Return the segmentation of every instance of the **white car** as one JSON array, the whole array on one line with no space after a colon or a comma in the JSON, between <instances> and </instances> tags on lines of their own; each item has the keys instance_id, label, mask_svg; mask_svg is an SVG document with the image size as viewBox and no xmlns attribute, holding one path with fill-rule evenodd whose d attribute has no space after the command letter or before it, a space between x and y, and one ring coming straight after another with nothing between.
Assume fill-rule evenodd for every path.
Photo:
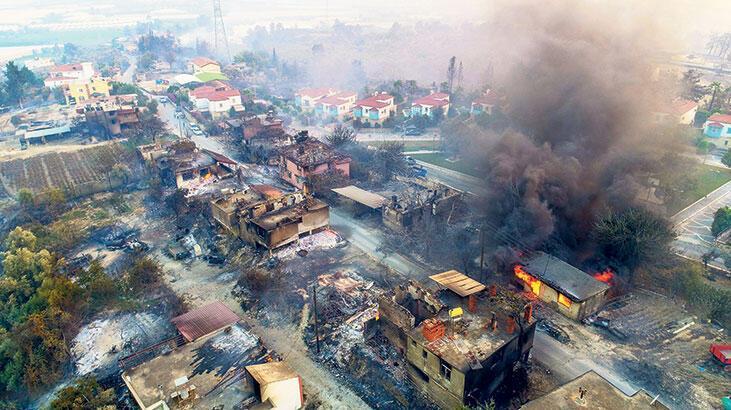
<instances>
[{"instance_id":1,"label":"white car","mask_svg":"<svg viewBox=\"0 0 731 410\"><path fill-rule=\"evenodd\" d=\"M163 104L167 103L169 101L167 97L163 96L159 98L159 102Z\"/></svg>"}]
</instances>

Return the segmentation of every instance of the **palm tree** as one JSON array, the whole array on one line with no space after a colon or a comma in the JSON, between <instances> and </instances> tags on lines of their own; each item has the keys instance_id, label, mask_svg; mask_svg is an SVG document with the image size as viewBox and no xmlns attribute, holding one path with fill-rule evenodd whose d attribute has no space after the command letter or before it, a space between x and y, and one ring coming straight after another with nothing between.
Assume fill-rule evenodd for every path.
<instances>
[{"instance_id":1,"label":"palm tree","mask_svg":"<svg viewBox=\"0 0 731 410\"><path fill-rule=\"evenodd\" d=\"M712 82L710 86L709 87L712 91L712 97L710 102L709 105L708 112L712 112L716 99L718 93L721 89L721 85L720 82Z\"/></svg>"}]
</instances>

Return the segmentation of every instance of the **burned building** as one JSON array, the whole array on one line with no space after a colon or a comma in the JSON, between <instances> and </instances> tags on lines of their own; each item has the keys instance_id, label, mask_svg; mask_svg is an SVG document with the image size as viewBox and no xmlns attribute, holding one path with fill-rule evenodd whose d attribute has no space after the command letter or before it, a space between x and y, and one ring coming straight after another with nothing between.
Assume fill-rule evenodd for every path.
<instances>
[{"instance_id":1,"label":"burned building","mask_svg":"<svg viewBox=\"0 0 731 410\"><path fill-rule=\"evenodd\" d=\"M449 219L464 194L453 188L440 184L430 182L417 184L413 183L411 188L391 196L390 200L384 202L382 208L382 222L390 228L398 230L407 229L421 223L428 218L435 217Z\"/></svg>"},{"instance_id":2,"label":"burned building","mask_svg":"<svg viewBox=\"0 0 731 410\"><path fill-rule=\"evenodd\" d=\"M96 127L103 130L107 136L119 136L122 131L139 123L140 114L140 110L137 104L137 94L127 94L95 98L84 101L83 106L78 106L77 112L84 115L87 124L91 127Z\"/></svg>"},{"instance_id":3,"label":"burned building","mask_svg":"<svg viewBox=\"0 0 731 410\"><path fill-rule=\"evenodd\" d=\"M212 215L217 222L232 233L245 241L271 250L290 243L300 238L325 229L329 224L329 209L328 205L300 191L286 194L273 192L273 187L259 186L242 191L226 194L211 201Z\"/></svg>"},{"instance_id":4,"label":"burned building","mask_svg":"<svg viewBox=\"0 0 731 410\"><path fill-rule=\"evenodd\" d=\"M266 139L279 137L285 134L283 127L283 120L274 117L272 113L248 117L243 120L241 126L241 133L244 142L248 144L254 139Z\"/></svg>"},{"instance_id":5,"label":"burned building","mask_svg":"<svg viewBox=\"0 0 731 410\"><path fill-rule=\"evenodd\" d=\"M495 286L487 290L485 286L461 273L454 270L431 276L441 289L434 292L413 282L399 286L391 292L379 298L379 325L387 338L403 352L406 358L408 375L415 385L441 408L452 409L486 402L499 386L510 374L518 362L527 360L533 341L536 323L532 317L532 306L528 305L520 298Z\"/></svg>"},{"instance_id":6,"label":"burned building","mask_svg":"<svg viewBox=\"0 0 731 410\"><path fill-rule=\"evenodd\" d=\"M262 345L258 337L238 321L239 317L221 302L214 302L171 319L179 334L119 360L119 365L123 369L122 378L135 401L141 409L212 408L233 403L257 403L262 398L253 381L247 379L243 368L266 362L271 355Z\"/></svg>"},{"instance_id":7,"label":"burned building","mask_svg":"<svg viewBox=\"0 0 731 410\"><path fill-rule=\"evenodd\" d=\"M610 286L585 272L551 255L541 252L535 252L525 263L514 265L513 272L516 278L526 290L535 295L538 299L547 303L559 312L568 317L577 320L581 320L595 312L603 305L606 300Z\"/></svg>"},{"instance_id":8,"label":"burned building","mask_svg":"<svg viewBox=\"0 0 731 410\"><path fill-rule=\"evenodd\" d=\"M194 189L206 183L234 177L237 166L237 162L221 154L205 149L199 149L193 143L179 142L180 143L156 144L143 145L137 148L138 153L150 167L156 170L164 181L169 181L180 189Z\"/></svg>"},{"instance_id":9,"label":"burned building","mask_svg":"<svg viewBox=\"0 0 731 410\"><path fill-rule=\"evenodd\" d=\"M279 155L280 177L290 184L300 189L304 188L307 181L312 176L336 171L349 179L351 158L338 152L329 146L315 139L307 137L306 134L301 134L294 144L280 148Z\"/></svg>"}]
</instances>

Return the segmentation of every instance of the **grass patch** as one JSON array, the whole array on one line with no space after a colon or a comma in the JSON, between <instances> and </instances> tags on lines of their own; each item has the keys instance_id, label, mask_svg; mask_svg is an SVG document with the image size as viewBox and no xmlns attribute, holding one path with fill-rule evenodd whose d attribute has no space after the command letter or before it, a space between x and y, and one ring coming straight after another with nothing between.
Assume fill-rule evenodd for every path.
<instances>
[{"instance_id":1,"label":"grass patch","mask_svg":"<svg viewBox=\"0 0 731 410\"><path fill-rule=\"evenodd\" d=\"M438 150L441 148L440 141L407 141L409 140L403 142L404 146L404 151L432 150ZM393 142L391 141L369 141L365 142L361 142L361 144L377 148L384 144L386 142Z\"/></svg>"},{"instance_id":2,"label":"grass patch","mask_svg":"<svg viewBox=\"0 0 731 410\"><path fill-rule=\"evenodd\" d=\"M731 180L731 170L727 169L723 169L708 165L698 165L693 173L692 179L695 181L693 188L684 192L672 203L668 204L668 209L671 214L674 214L695 202L721 186Z\"/></svg>"},{"instance_id":3,"label":"grass patch","mask_svg":"<svg viewBox=\"0 0 731 410\"><path fill-rule=\"evenodd\" d=\"M417 154L409 155L414 159L422 161L438 166L476 177L480 177L480 174L474 166L463 160L454 161L447 161L446 155L442 153L436 153L434 154Z\"/></svg>"}]
</instances>

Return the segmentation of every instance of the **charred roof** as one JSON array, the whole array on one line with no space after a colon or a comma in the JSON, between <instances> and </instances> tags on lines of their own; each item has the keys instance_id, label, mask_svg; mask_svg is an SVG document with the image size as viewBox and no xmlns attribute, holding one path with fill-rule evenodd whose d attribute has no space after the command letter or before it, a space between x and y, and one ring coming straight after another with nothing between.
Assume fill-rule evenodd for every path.
<instances>
[{"instance_id":1,"label":"charred roof","mask_svg":"<svg viewBox=\"0 0 731 410\"><path fill-rule=\"evenodd\" d=\"M314 166L332 162L348 162L352 159L347 155L341 154L329 146L313 138L306 138L294 144L280 148L280 155L288 159L298 165L304 167Z\"/></svg>"}]
</instances>

